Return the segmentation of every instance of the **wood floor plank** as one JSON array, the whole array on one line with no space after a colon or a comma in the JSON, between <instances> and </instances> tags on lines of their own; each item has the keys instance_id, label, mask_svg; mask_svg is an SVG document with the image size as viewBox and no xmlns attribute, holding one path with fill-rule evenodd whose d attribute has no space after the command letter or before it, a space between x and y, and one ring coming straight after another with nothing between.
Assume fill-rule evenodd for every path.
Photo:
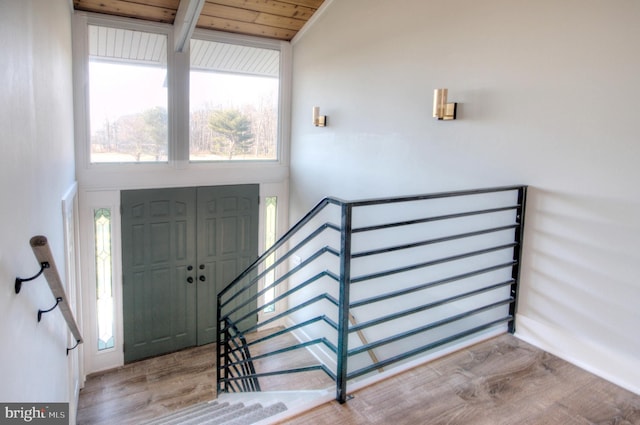
<instances>
[{"instance_id":1,"label":"wood floor plank","mask_svg":"<svg viewBox=\"0 0 640 425\"><path fill-rule=\"evenodd\" d=\"M355 392L354 398L343 404L331 402L282 423L293 425L348 425L371 424L413 425L417 424L444 425L468 424L479 425L592 425L597 424L640 425L640 397L537 348L506 334L439 359ZM215 398L215 346L210 345L139 362L111 371L91 376L81 391L78 416L78 424L136 424L184 407ZM260 382L265 390L277 390L289 388L308 389L308 385L327 386L328 377L319 371L316 377L306 374L293 377L293 384L285 382L293 376ZM311 364L308 352L293 350L286 359L277 361L289 366ZM274 341L274 346L283 347L291 341ZM256 348L256 354L265 348Z\"/></svg>"},{"instance_id":2,"label":"wood floor plank","mask_svg":"<svg viewBox=\"0 0 640 425\"><path fill-rule=\"evenodd\" d=\"M416 424L467 424L490 425L537 424L580 425L611 424L640 425L640 396L618 387L510 335L504 335L411 370L397 377L363 389L353 394L354 398L343 405L333 402L293 419L281 423L295 425L336 424L344 425L371 424L411 425Z\"/></svg>"}]
</instances>

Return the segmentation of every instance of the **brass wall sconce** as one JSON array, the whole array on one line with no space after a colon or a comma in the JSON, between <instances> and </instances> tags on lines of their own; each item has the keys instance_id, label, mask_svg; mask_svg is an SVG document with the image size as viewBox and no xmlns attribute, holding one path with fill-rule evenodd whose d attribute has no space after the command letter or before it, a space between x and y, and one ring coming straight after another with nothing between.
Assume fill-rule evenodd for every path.
<instances>
[{"instance_id":1,"label":"brass wall sconce","mask_svg":"<svg viewBox=\"0 0 640 425\"><path fill-rule=\"evenodd\" d=\"M439 120L455 120L456 118L457 103L447 103L448 89L444 88L439 89L435 89L434 94L433 117Z\"/></svg>"},{"instance_id":2,"label":"brass wall sconce","mask_svg":"<svg viewBox=\"0 0 640 425\"><path fill-rule=\"evenodd\" d=\"M313 107L313 125L317 127L325 127L327 122L327 117L324 115L320 115L320 108L316 106L317 107Z\"/></svg>"}]
</instances>

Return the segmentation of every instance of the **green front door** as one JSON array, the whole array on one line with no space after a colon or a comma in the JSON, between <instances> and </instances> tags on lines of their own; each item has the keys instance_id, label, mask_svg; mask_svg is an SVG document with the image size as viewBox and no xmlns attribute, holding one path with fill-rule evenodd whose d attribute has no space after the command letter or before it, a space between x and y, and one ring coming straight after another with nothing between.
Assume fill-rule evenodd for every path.
<instances>
[{"instance_id":1,"label":"green front door","mask_svg":"<svg viewBox=\"0 0 640 425\"><path fill-rule=\"evenodd\" d=\"M123 191L121 197L122 212L123 298L125 362L129 362L216 341L216 294L257 257L259 185L235 186L159 189Z\"/></svg>"},{"instance_id":2,"label":"green front door","mask_svg":"<svg viewBox=\"0 0 640 425\"><path fill-rule=\"evenodd\" d=\"M257 185L235 186L201 187L197 188L197 230L198 298L197 302L198 314L198 328L197 333L198 345L214 342L216 338L216 306L217 294L257 258L258 250L258 204L259 194Z\"/></svg>"}]
</instances>

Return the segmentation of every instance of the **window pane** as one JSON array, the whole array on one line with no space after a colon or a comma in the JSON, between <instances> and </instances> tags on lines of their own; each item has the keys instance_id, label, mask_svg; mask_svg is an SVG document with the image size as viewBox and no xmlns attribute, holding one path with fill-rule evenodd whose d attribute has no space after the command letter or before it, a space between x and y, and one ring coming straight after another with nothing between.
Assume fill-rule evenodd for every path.
<instances>
[{"instance_id":1,"label":"window pane","mask_svg":"<svg viewBox=\"0 0 640 425\"><path fill-rule=\"evenodd\" d=\"M278 105L280 52L275 50L192 39L191 44L190 102L190 161L265 160L276 160L278 155Z\"/></svg>"},{"instance_id":2,"label":"window pane","mask_svg":"<svg viewBox=\"0 0 640 425\"><path fill-rule=\"evenodd\" d=\"M96 271L96 295L98 335L98 350L110 349L114 347L114 301L112 287L112 281L111 226L111 213L110 209L101 208L94 211Z\"/></svg>"},{"instance_id":3,"label":"window pane","mask_svg":"<svg viewBox=\"0 0 640 425\"><path fill-rule=\"evenodd\" d=\"M91 163L108 162L168 162L168 120L167 113L168 99L166 82L167 76L167 35L95 26L89 26L89 44L90 48L89 69L90 123L90 159Z\"/></svg>"}]
</instances>

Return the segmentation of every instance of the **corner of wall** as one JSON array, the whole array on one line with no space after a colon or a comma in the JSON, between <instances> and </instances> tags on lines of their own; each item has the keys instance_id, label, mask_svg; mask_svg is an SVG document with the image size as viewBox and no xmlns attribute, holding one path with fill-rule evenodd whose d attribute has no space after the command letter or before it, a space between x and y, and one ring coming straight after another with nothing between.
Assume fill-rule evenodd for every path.
<instances>
[{"instance_id":1,"label":"corner of wall","mask_svg":"<svg viewBox=\"0 0 640 425\"><path fill-rule=\"evenodd\" d=\"M630 391L640 395L640 370L637 358L631 358L590 341L583 339L560 328L527 317L519 314L516 320L517 326L516 337L563 359L589 372Z\"/></svg>"}]
</instances>

